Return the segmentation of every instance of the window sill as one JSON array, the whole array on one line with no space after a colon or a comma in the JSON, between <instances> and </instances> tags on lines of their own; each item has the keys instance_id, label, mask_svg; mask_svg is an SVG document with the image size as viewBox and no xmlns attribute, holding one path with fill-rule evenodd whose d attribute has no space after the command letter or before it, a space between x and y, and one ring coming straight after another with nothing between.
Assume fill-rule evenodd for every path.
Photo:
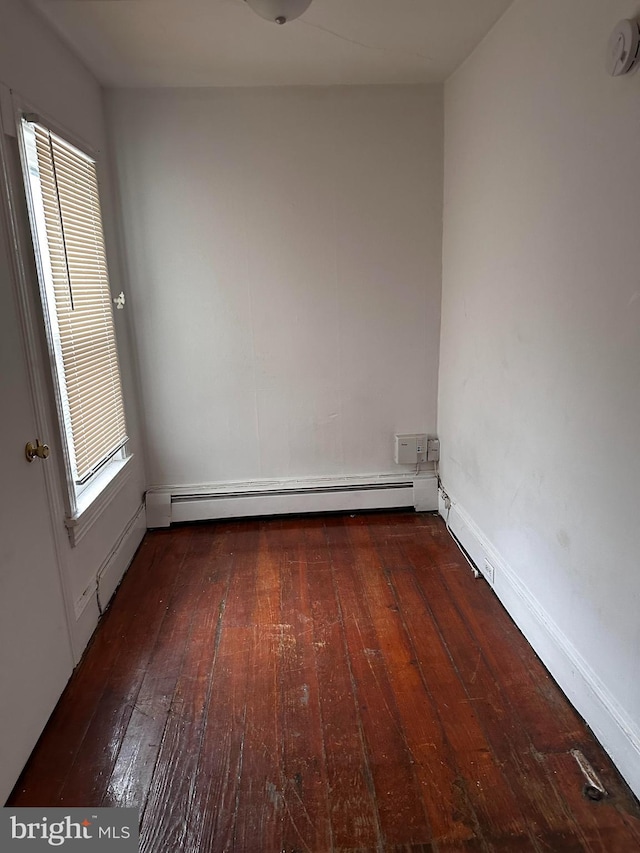
<instances>
[{"instance_id":1,"label":"window sill","mask_svg":"<svg viewBox=\"0 0 640 853\"><path fill-rule=\"evenodd\" d=\"M112 460L86 489L78 496L76 513L72 516L65 519L72 548L77 545L115 498L129 479L132 471L131 462L134 458L133 454L124 459Z\"/></svg>"}]
</instances>

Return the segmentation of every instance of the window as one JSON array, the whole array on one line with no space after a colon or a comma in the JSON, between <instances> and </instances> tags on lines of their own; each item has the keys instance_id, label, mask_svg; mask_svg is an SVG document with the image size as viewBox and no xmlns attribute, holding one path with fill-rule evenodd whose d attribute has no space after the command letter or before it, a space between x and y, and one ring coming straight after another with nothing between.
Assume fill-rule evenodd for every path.
<instances>
[{"instance_id":1,"label":"window","mask_svg":"<svg viewBox=\"0 0 640 853\"><path fill-rule=\"evenodd\" d=\"M95 160L29 116L21 121L21 148L30 213L30 220L50 351L70 489L71 515L78 511L78 499L113 460L124 458L127 435L114 328Z\"/></svg>"}]
</instances>

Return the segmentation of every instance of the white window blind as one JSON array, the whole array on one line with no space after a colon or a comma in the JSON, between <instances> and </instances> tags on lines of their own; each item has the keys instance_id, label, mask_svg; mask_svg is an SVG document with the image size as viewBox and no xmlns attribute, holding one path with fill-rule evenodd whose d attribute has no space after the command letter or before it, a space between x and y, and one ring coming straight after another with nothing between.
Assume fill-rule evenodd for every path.
<instances>
[{"instance_id":1,"label":"white window blind","mask_svg":"<svg viewBox=\"0 0 640 853\"><path fill-rule=\"evenodd\" d=\"M81 485L126 443L127 435L115 336L95 162L41 124L24 120L23 129L31 189L32 217L35 221L36 250L39 254L39 271L44 280L50 335L53 339L60 396L68 449L76 485Z\"/></svg>"}]
</instances>

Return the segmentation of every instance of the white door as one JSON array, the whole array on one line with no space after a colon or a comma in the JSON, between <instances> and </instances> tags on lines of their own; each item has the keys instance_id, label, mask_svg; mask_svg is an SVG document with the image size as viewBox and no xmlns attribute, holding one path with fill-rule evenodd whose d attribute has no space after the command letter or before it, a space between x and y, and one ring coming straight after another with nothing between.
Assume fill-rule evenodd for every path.
<instances>
[{"instance_id":1,"label":"white door","mask_svg":"<svg viewBox=\"0 0 640 853\"><path fill-rule=\"evenodd\" d=\"M52 464L53 459L28 462L24 452L26 443L40 438L45 444L50 436L37 434L29 382L30 378L21 332L20 317L13 279L8 226L4 209L0 203L0 406L2 410L0 421L0 804L4 803L47 720L72 670L73 664L61 582L57 561L43 466ZM0 193L5 191L0 180Z\"/></svg>"}]
</instances>

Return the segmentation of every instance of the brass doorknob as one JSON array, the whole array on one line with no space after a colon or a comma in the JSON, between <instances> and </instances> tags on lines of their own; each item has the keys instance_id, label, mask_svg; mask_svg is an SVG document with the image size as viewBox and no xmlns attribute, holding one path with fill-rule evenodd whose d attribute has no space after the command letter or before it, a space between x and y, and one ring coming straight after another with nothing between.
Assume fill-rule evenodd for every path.
<instances>
[{"instance_id":1,"label":"brass doorknob","mask_svg":"<svg viewBox=\"0 0 640 853\"><path fill-rule=\"evenodd\" d=\"M25 448L25 455L28 461L32 463L36 457L45 460L50 456L50 449L48 445L44 444L38 439L36 439L36 443L28 442Z\"/></svg>"}]
</instances>

